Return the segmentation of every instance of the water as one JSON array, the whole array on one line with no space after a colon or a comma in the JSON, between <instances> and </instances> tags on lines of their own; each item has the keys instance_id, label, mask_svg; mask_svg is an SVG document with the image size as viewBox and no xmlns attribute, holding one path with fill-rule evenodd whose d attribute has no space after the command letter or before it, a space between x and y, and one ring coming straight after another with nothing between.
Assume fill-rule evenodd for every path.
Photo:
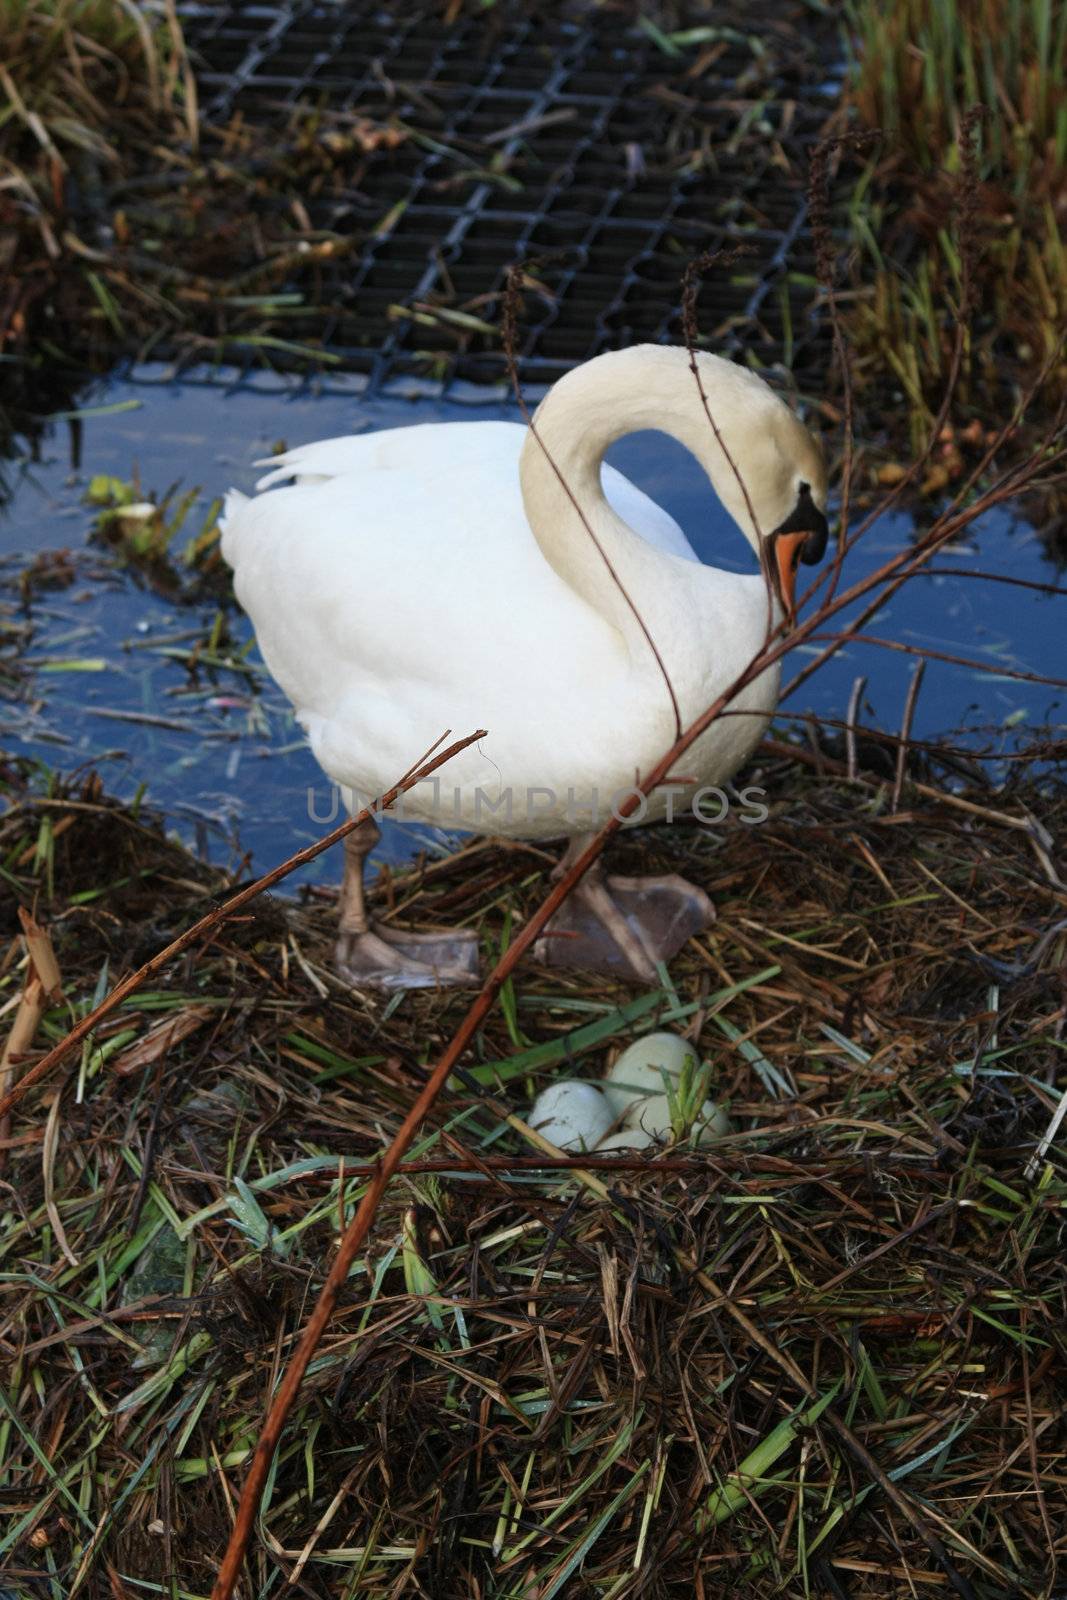
<instances>
[{"instance_id":1,"label":"water","mask_svg":"<svg viewBox=\"0 0 1067 1600\"><path fill-rule=\"evenodd\" d=\"M66 771L95 762L112 792L128 799L142 789L182 833L218 859L237 859L243 850L263 869L321 834L331 820L331 795L281 694L264 674L253 647L247 673L188 666L179 654L208 635L216 604L180 605L115 566L108 554L88 542L94 513L83 501L89 478L102 473L128 481L136 470L144 490L161 493L173 482L201 489L185 527L195 533L215 496L230 485L251 489L255 459L286 443L439 419L515 418L511 404L364 397L340 386L318 395L267 376L228 391L217 384L163 382L163 373L149 370L101 385L82 402L80 465L72 468L70 422L58 418L45 434L37 459L3 463L8 496L0 511L0 621L18 622L12 587L17 571L37 553L66 548L76 553L74 583L38 595L32 606L33 704L0 699L0 746ZM1061 715L1061 692L1006 677L1005 668L1052 676L1062 674L1063 598L962 575L968 568L1048 584L1057 579L1035 530L1010 512L996 511L937 559L938 573L910 582L867 629L895 642L973 658L978 668L930 662L913 727L919 738L961 729L999 729L1005 747L1021 727L1055 722ZM641 434L614 447L608 458L678 518L702 560L737 570L754 570L754 556L717 504L700 469L682 448L660 434ZM843 718L855 678L867 678L863 721L896 730L916 657L854 643L811 678L782 710ZM884 517L849 561L845 580L851 582L908 545L914 531L906 514ZM383 841L381 856L400 860L416 847L443 848L441 836L392 826ZM321 859L304 876L332 881L338 865ZM809 656L796 649L785 662L786 682ZM251 636L246 619L236 615L229 624L240 641Z\"/></svg>"}]
</instances>

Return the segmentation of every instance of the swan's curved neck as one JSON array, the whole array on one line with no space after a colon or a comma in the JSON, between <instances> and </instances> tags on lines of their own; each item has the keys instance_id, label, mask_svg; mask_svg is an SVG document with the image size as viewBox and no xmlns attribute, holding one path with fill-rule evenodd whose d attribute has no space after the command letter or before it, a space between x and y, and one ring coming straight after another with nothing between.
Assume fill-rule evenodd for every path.
<instances>
[{"instance_id":1,"label":"swan's curved neck","mask_svg":"<svg viewBox=\"0 0 1067 1600\"><path fill-rule=\"evenodd\" d=\"M700 460L720 497L758 551L758 538L747 517L737 516L737 479L707 419L685 350L639 347L598 358L562 378L538 409L521 455L520 478L527 517L544 555L563 580L621 634L632 656L645 654L648 647L642 621L657 639L670 623L681 563L651 546L613 511L602 490L601 471L605 451L619 438L642 429L657 429L674 437ZM731 374L741 379L741 403L747 375L723 360L712 377L701 368L712 416L718 407L737 406L739 395Z\"/></svg>"}]
</instances>

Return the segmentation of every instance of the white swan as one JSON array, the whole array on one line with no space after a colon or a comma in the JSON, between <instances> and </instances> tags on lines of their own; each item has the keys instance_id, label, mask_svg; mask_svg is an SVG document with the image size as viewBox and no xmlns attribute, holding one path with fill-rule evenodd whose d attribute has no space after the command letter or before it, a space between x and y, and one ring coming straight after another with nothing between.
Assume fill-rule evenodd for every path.
<instances>
[{"instance_id":1,"label":"white swan","mask_svg":"<svg viewBox=\"0 0 1067 1600\"><path fill-rule=\"evenodd\" d=\"M405 800L404 815L492 834L583 839L675 740L675 718L666 673L685 726L727 687L763 645L769 625L791 610L797 560L819 560L827 538L825 468L811 435L761 379L732 363L702 352L698 364L717 438L683 348L642 346L600 356L560 379L536 412L533 430L503 422L428 424L304 445L273 459L259 489L293 478L295 485L253 498L229 492L221 544L269 670L293 703L321 767L344 789L366 799L384 790L445 730L488 729L488 736ZM541 956L646 977L712 914L707 897L679 879L621 880L591 875ZM741 575L700 564L674 519L602 460L613 440L649 427L671 434L691 450L754 549L772 539L772 595L762 575ZM339 959L352 982L394 985L469 980L477 972L474 935L407 935L370 924L363 905L362 866L379 833L371 823L348 840ZM736 697L730 714L713 725L683 759L689 790L650 796L643 820L657 820L685 805L689 791L725 782L752 752L777 702L778 671L771 668Z\"/></svg>"}]
</instances>

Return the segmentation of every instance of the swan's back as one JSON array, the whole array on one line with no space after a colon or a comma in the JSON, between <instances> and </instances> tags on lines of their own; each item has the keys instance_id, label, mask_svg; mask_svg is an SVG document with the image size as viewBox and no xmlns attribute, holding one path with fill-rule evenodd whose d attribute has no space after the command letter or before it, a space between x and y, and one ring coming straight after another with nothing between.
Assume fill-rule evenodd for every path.
<instances>
[{"instance_id":1,"label":"swan's back","mask_svg":"<svg viewBox=\"0 0 1067 1600\"><path fill-rule=\"evenodd\" d=\"M451 723L470 714L480 721L522 718L524 703L544 694L572 695L575 678L585 676L594 700L601 691L592 662L606 663L622 646L614 630L575 593L545 559L526 520L517 465L527 429L504 421L415 426L303 445L270 462L260 489L295 476L296 483L247 498L231 490L222 523L222 552L234 570L236 596L254 623L262 657L310 730L317 719L358 718L370 731L379 729L408 701ZM605 468L607 490L621 513L659 547L695 559L674 520L616 472Z\"/></svg>"}]
</instances>

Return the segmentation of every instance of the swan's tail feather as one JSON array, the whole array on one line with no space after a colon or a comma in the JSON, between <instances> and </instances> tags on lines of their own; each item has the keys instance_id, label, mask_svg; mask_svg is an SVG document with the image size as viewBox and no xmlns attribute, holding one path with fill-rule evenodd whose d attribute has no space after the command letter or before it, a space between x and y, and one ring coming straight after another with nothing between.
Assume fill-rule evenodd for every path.
<instances>
[{"instance_id":1,"label":"swan's tail feather","mask_svg":"<svg viewBox=\"0 0 1067 1600\"><path fill-rule=\"evenodd\" d=\"M242 508L249 503L249 497L237 489L230 489L225 493L222 512L218 520L221 539L221 551L224 558L231 566L235 565L238 545L237 532L237 524Z\"/></svg>"},{"instance_id":2,"label":"swan's tail feather","mask_svg":"<svg viewBox=\"0 0 1067 1600\"><path fill-rule=\"evenodd\" d=\"M275 456L258 460L255 465L271 469L256 481L257 491L291 480L301 485L323 483L331 479L367 469L374 461L388 438L387 434L377 437L370 435L347 435L300 445Z\"/></svg>"}]
</instances>

